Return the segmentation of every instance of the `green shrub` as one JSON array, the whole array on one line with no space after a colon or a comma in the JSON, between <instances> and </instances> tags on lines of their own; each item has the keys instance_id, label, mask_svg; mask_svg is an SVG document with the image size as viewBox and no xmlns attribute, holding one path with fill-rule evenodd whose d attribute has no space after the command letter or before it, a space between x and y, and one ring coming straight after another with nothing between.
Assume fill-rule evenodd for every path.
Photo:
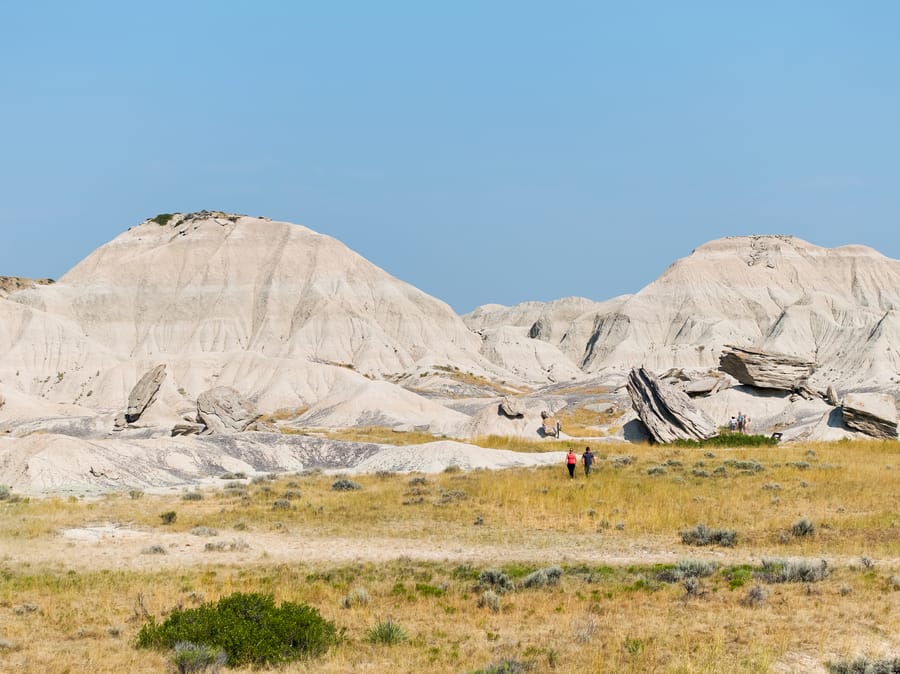
<instances>
[{"instance_id":1,"label":"green shrub","mask_svg":"<svg viewBox=\"0 0 900 674\"><path fill-rule=\"evenodd\" d=\"M160 514L160 517L164 525L168 525L174 523L177 518L177 513L174 511L167 511Z\"/></svg>"},{"instance_id":2,"label":"green shrub","mask_svg":"<svg viewBox=\"0 0 900 674\"><path fill-rule=\"evenodd\" d=\"M199 501L203 499L203 494L198 491L191 491L185 492L182 496L182 500L189 501Z\"/></svg>"},{"instance_id":3,"label":"green shrub","mask_svg":"<svg viewBox=\"0 0 900 674\"><path fill-rule=\"evenodd\" d=\"M159 226L164 226L168 224L170 220L174 217L174 214L168 213L163 213L154 217L151 221L161 225Z\"/></svg>"},{"instance_id":4,"label":"green shrub","mask_svg":"<svg viewBox=\"0 0 900 674\"><path fill-rule=\"evenodd\" d=\"M720 545L724 547L732 547L736 544L737 538L737 532L733 530L719 529L710 529L701 523L697 525L692 529L680 532L681 539L684 544L697 546Z\"/></svg>"},{"instance_id":5,"label":"green shrub","mask_svg":"<svg viewBox=\"0 0 900 674\"><path fill-rule=\"evenodd\" d=\"M482 669L473 671L469 674L527 674L531 669L530 665L514 659L505 659Z\"/></svg>"},{"instance_id":6,"label":"green shrub","mask_svg":"<svg viewBox=\"0 0 900 674\"><path fill-rule=\"evenodd\" d=\"M277 607L272 596L256 593L235 593L216 602L185 610L175 608L162 624L157 625L153 619L140 630L137 641L138 648L173 648L181 641L225 650L230 666L256 665L269 666L302 658L321 655L343 638L343 631L337 629L333 623L323 618L316 609L305 604L286 602Z\"/></svg>"},{"instance_id":7,"label":"green shrub","mask_svg":"<svg viewBox=\"0 0 900 674\"><path fill-rule=\"evenodd\" d=\"M379 622L367 631L366 640L371 643L389 645L394 645L402 642L408 639L408 635L401 625L390 618Z\"/></svg>"},{"instance_id":8,"label":"green shrub","mask_svg":"<svg viewBox=\"0 0 900 674\"><path fill-rule=\"evenodd\" d=\"M738 433L724 433L702 441L692 440L677 440L669 444L679 447L701 448L710 447L747 447L774 446L778 444L777 439L764 435L753 435Z\"/></svg>"},{"instance_id":9,"label":"green shrub","mask_svg":"<svg viewBox=\"0 0 900 674\"><path fill-rule=\"evenodd\" d=\"M332 483L331 489L335 491L349 491L362 489L361 485L351 480L341 478Z\"/></svg>"}]
</instances>

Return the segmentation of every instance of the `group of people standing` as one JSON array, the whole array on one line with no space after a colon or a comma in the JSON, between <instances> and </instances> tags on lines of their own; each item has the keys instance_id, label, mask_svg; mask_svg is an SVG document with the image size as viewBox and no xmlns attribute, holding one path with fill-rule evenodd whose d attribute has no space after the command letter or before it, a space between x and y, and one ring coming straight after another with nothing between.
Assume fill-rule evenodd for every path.
<instances>
[{"instance_id":1,"label":"group of people standing","mask_svg":"<svg viewBox=\"0 0 900 674\"><path fill-rule=\"evenodd\" d=\"M734 432L745 433L749 432L750 422L749 418L739 411L736 417L732 415L729 421L729 431Z\"/></svg>"},{"instance_id":2,"label":"group of people standing","mask_svg":"<svg viewBox=\"0 0 900 674\"><path fill-rule=\"evenodd\" d=\"M588 445L583 453L581 457L581 461L584 471L586 477L590 475L592 470L592 466L594 461L594 455ZM574 450L571 447L566 457L566 465L569 473L570 479L574 479L576 467L578 463L578 458Z\"/></svg>"}]
</instances>

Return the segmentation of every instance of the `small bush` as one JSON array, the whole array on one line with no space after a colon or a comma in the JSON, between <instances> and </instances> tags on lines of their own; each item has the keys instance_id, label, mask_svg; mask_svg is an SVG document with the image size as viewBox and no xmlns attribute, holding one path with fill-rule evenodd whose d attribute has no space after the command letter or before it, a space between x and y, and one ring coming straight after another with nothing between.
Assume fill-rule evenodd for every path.
<instances>
[{"instance_id":1,"label":"small bush","mask_svg":"<svg viewBox=\"0 0 900 674\"><path fill-rule=\"evenodd\" d=\"M703 560L680 560L675 565L660 572L657 577L664 582L673 583L693 578L707 577L715 573L717 567L717 563Z\"/></svg>"},{"instance_id":2,"label":"small bush","mask_svg":"<svg viewBox=\"0 0 900 674\"><path fill-rule=\"evenodd\" d=\"M833 674L900 674L900 657L896 657L879 660L872 660L866 657L862 657L852 661L844 661L827 664L829 671Z\"/></svg>"},{"instance_id":3,"label":"small bush","mask_svg":"<svg viewBox=\"0 0 900 674\"><path fill-rule=\"evenodd\" d=\"M241 480L246 479L247 476L245 472L227 472L221 476L220 475L220 479L227 480Z\"/></svg>"},{"instance_id":4,"label":"small bush","mask_svg":"<svg viewBox=\"0 0 900 674\"><path fill-rule=\"evenodd\" d=\"M174 214L168 213L163 213L154 217L151 221L156 223L161 226L165 226L174 216Z\"/></svg>"},{"instance_id":5,"label":"small bush","mask_svg":"<svg viewBox=\"0 0 900 674\"><path fill-rule=\"evenodd\" d=\"M810 583L822 580L829 574L826 560L815 562L808 560L787 561L779 560L769 560L763 559L761 577L769 583L796 582Z\"/></svg>"},{"instance_id":6,"label":"small bush","mask_svg":"<svg viewBox=\"0 0 900 674\"><path fill-rule=\"evenodd\" d=\"M204 550L207 552L231 552L247 550L251 546L241 539L235 539L231 541L219 541L206 543Z\"/></svg>"},{"instance_id":7,"label":"small bush","mask_svg":"<svg viewBox=\"0 0 900 674\"><path fill-rule=\"evenodd\" d=\"M371 643L387 645L394 645L402 642L408 639L408 635L401 625L389 617L388 619L379 622L367 631L366 636L366 640Z\"/></svg>"},{"instance_id":8,"label":"small bush","mask_svg":"<svg viewBox=\"0 0 900 674\"><path fill-rule=\"evenodd\" d=\"M141 550L141 554L167 554L166 550L163 546L158 544L154 544L145 548Z\"/></svg>"},{"instance_id":9,"label":"small bush","mask_svg":"<svg viewBox=\"0 0 900 674\"><path fill-rule=\"evenodd\" d=\"M646 473L651 476L662 475L666 474L667 470L665 467L666 466L658 465L647 469Z\"/></svg>"},{"instance_id":10,"label":"small bush","mask_svg":"<svg viewBox=\"0 0 900 674\"><path fill-rule=\"evenodd\" d=\"M680 532L682 543L689 545L698 546L720 545L724 547L732 547L736 544L737 538L737 532L734 530L718 529L710 529L701 523L697 525L692 529Z\"/></svg>"},{"instance_id":11,"label":"small bush","mask_svg":"<svg viewBox=\"0 0 900 674\"><path fill-rule=\"evenodd\" d=\"M273 501L272 506L272 510L291 510L293 506L292 507L291 501L285 498L278 498Z\"/></svg>"},{"instance_id":12,"label":"small bush","mask_svg":"<svg viewBox=\"0 0 900 674\"><path fill-rule=\"evenodd\" d=\"M485 569L478 575L478 588L492 589L498 592L502 593L513 590L515 588L514 584L508 575L497 569Z\"/></svg>"},{"instance_id":13,"label":"small bush","mask_svg":"<svg viewBox=\"0 0 900 674\"><path fill-rule=\"evenodd\" d=\"M793 524L791 528L791 534L797 538L812 536L815 534L815 526L812 522L805 518L802 519Z\"/></svg>"},{"instance_id":14,"label":"small bush","mask_svg":"<svg viewBox=\"0 0 900 674\"><path fill-rule=\"evenodd\" d=\"M724 461L724 465L733 469L750 473L764 472L765 468L759 461L753 460L735 460L732 459Z\"/></svg>"},{"instance_id":15,"label":"small bush","mask_svg":"<svg viewBox=\"0 0 900 674\"><path fill-rule=\"evenodd\" d=\"M469 674L526 674L531 670L531 666L527 664L514 659L504 659L504 660L488 666L483 669L475 670Z\"/></svg>"},{"instance_id":16,"label":"small bush","mask_svg":"<svg viewBox=\"0 0 900 674\"><path fill-rule=\"evenodd\" d=\"M350 491L362 489L362 485L351 480L341 478L332 483L331 489L335 491Z\"/></svg>"},{"instance_id":17,"label":"small bush","mask_svg":"<svg viewBox=\"0 0 900 674\"><path fill-rule=\"evenodd\" d=\"M182 494L182 500L189 501L199 501L203 499L203 494L198 491L190 491Z\"/></svg>"},{"instance_id":18,"label":"small bush","mask_svg":"<svg viewBox=\"0 0 900 674\"><path fill-rule=\"evenodd\" d=\"M343 638L343 633L331 622L323 618L316 609L305 604L286 602L277 607L271 595L235 593L214 603L207 603L187 611L175 607L162 624L157 625L153 619L140 630L137 641L138 648L174 648L177 643L187 642L225 650L230 666L269 666L302 658L321 655Z\"/></svg>"},{"instance_id":19,"label":"small bush","mask_svg":"<svg viewBox=\"0 0 900 674\"><path fill-rule=\"evenodd\" d=\"M744 605L753 607L760 606L764 603L767 597L767 594L765 590L762 586L757 584L749 589L746 595L742 601Z\"/></svg>"},{"instance_id":20,"label":"small bush","mask_svg":"<svg viewBox=\"0 0 900 674\"><path fill-rule=\"evenodd\" d=\"M160 514L159 516L165 526L174 523L177 518L177 513L174 511L167 511Z\"/></svg>"},{"instance_id":21,"label":"small bush","mask_svg":"<svg viewBox=\"0 0 900 674\"><path fill-rule=\"evenodd\" d=\"M11 492L10 488L5 485L0 485L0 501L6 500L10 498Z\"/></svg>"},{"instance_id":22,"label":"small bush","mask_svg":"<svg viewBox=\"0 0 900 674\"><path fill-rule=\"evenodd\" d=\"M480 596L478 602L478 606L482 608L487 608L496 613L500 612L501 608L500 596L492 590L485 590Z\"/></svg>"},{"instance_id":23,"label":"small bush","mask_svg":"<svg viewBox=\"0 0 900 674\"><path fill-rule=\"evenodd\" d=\"M218 672L228 659L225 651L218 647L196 644L189 642L177 642L174 647L173 661L179 674L188 674L199 673L208 671L213 673Z\"/></svg>"},{"instance_id":24,"label":"small bush","mask_svg":"<svg viewBox=\"0 0 900 674\"><path fill-rule=\"evenodd\" d=\"M144 491L137 489L133 489L128 492L129 497L133 500L141 499L144 495Z\"/></svg>"},{"instance_id":25,"label":"small bush","mask_svg":"<svg viewBox=\"0 0 900 674\"><path fill-rule=\"evenodd\" d=\"M356 606L361 606L368 605L371 600L371 596L365 588L359 587L350 592L350 593L341 600L341 606L346 609Z\"/></svg>"},{"instance_id":26,"label":"small bush","mask_svg":"<svg viewBox=\"0 0 900 674\"><path fill-rule=\"evenodd\" d=\"M195 536L210 537L218 536L219 532L215 529L209 527L203 526L197 526L192 529L190 533Z\"/></svg>"},{"instance_id":27,"label":"small bush","mask_svg":"<svg viewBox=\"0 0 900 674\"><path fill-rule=\"evenodd\" d=\"M553 566L534 571L523 578L521 582L521 587L526 588L538 588L548 586L554 586L558 584L562 576L563 572L562 568L558 566Z\"/></svg>"}]
</instances>

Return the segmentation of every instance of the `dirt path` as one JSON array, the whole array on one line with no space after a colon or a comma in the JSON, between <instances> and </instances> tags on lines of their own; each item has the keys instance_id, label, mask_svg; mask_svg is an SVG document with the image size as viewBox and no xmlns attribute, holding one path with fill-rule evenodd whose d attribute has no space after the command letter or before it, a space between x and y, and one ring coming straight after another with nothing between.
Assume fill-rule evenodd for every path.
<instances>
[{"instance_id":1,"label":"dirt path","mask_svg":"<svg viewBox=\"0 0 900 674\"><path fill-rule=\"evenodd\" d=\"M759 563L762 556L739 550L687 548L673 544L669 538L616 539L579 536L561 537L551 543L500 545L462 543L451 540L401 538L311 537L288 533L239 532L235 535L199 536L186 532L164 533L108 524L60 530L56 535L24 541L0 540L0 563L14 566L27 565L33 568L59 568L79 570L124 570L145 571L170 568L187 568L212 564L239 565L294 563L320 564L325 563L386 562L402 558L483 565L516 561L551 564L636 565L673 562L687 557L708 559L724 564ZM859 563L859 558L830 556L825 557L832 567ZM881 568L900 568L900 559L872 560ZM153 547L166 552L149 553Z\"/></svg>"}]
</instances>

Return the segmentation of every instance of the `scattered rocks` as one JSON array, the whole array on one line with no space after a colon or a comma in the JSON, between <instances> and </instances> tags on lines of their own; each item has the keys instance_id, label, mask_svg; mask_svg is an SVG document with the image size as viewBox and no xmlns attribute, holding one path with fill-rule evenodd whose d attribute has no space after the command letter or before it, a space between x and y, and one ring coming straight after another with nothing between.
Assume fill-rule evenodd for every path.
<instances>
[{"instance_id":1,"label":"scattered rocks","mask_svg":"<svg viewBox=\"0 0 900 674\"><path fill-rule=\"evenodd\" d=\"M719 360L720 369L734 377L742 384L760 388L765 388L797 392L804 397L810 392L805 382L815 369L815 362L788 355L766 352L761 350L729 346L725 346Z\"/></svg>"},{"instance_id":2,"label":"scattered rocks","mask_svg":"<svg viewBox=\"0 0 900 674\"><path fill-rule=\"evenodd\" d=\"M654 374L642 367L632 369L628 376L627 389L631 399L633 408L652 436L658 442L669 442L680 439L691 440L701 440L715 436L718 432L715 423L694 405L687 394L680 390L659 380Z\"/></svg>"},{"instance_id":3,"label":"scattered rocks","mask_svg":"<svg viewBox=\"0 0 900 674\"><path fill-rule=\"evenodd\" d=\"M847 427L877 438L894 439L898 438L898 413L895 401L890 395L873 393L849 393L844 396L842 408L843 422Z\"/></svg>"}]
</instances>

